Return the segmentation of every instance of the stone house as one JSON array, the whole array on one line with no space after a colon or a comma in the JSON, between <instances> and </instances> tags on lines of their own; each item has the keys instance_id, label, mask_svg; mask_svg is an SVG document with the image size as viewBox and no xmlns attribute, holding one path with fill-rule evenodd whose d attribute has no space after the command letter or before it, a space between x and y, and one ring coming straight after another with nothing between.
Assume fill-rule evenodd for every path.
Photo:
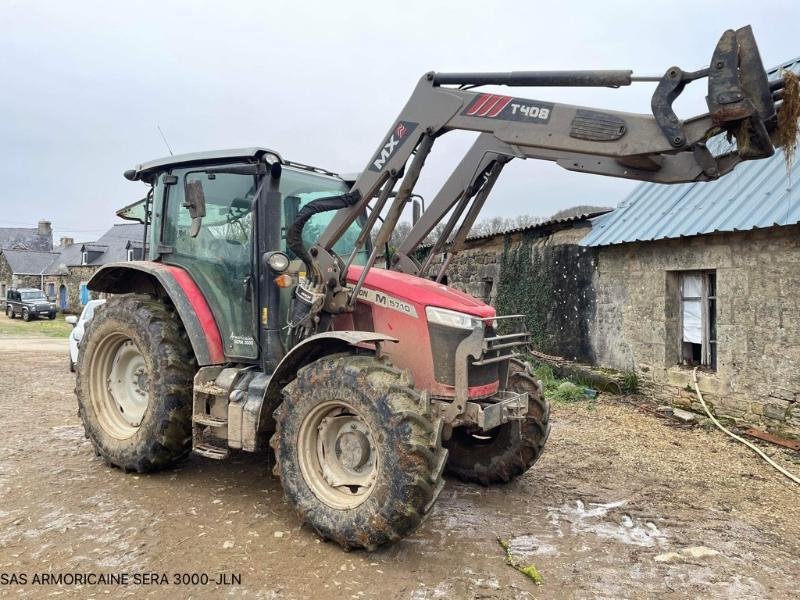
<instances>
[{"instance_id":1,"label":"stone house","mask_svg":"<svg viewBox=\"0 0 800 600\"><path fill-rule=\"evenodd\" d=\"M715 182L670 186L642 185L612 213L600 218L582 243L596 252L597 267L593 285L596 300L589 333L593 363L635 372L658 401L701 411L692 388L692 370L698 366L699 387L717 414L757 425L779 434L800 437L800 220L800 168L796 163L788 177L780 152L768 160L742 164L735 172Z\"/></svg>"},{"instance_id":2,"label":"stone house","mask_svg":"<svg viewBox=\"0 0 800 600\"><path fill-rule=\"evenodd\" d=\"M611 214L586 216L468 240L465 249L450 262L446 282L496 306L500 314L524 313L537 350L636 375L644 392L664 404L702 411L692 388L692 370L697 366L700 391L717 416L724 416L786 436L800 438L800 164L794 167L788 183L781 156L742 165L736 172L716 182L666 186L643 184Z\"/></svg>"},{"instance_id":3,"label":"stone house","mask_svg":"<svg viewBox=\"0 0 800 600\"><path fill-rule=\"evenodd\" d=\"M53 257L48 255L53 251L52 223L41 219L35 228L11 227L0 227L0 303L4 302L7 289L11 287L31 286L41 288L41 273L42 263L46 262Z\"/></svg>"},{"instance_id":4,"label":"stone house","mask_svg":"<svg viewBox=\"0 0 800 600\"><path fill-rule=\"evenodd\" d=\"M93 296L87 287L88 281L100 266L112 262L141 259L141 245L143 234L143 224L116 224L95 242L76 242L70 238L62 238L58 247L49 251L37 251L26 249L0 249L0 290L4 299L6 290L10 287L35 287L41 289L50 297L55 299L62 312L78 313Z\"/></svg>"}]
</instances>

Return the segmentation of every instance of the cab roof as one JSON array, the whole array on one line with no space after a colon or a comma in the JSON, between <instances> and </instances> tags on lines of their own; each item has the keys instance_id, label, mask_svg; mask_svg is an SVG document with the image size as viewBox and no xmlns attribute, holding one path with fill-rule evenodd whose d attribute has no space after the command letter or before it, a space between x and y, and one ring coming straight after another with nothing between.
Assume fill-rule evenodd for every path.
<instances>
[{"instance_id":1,"label":"cab roof","mask_svg":"<svg viewBox=\"0 0 800 600\"><path fill-rule=\"evenodd\" d=\"M238 160L253 161L258 161L266 154L273 154L283 163L284 161L277 152L266 148L258 147L216 150L183 154L163 157L137 165L134 169L125 172L125 178L134 181L142 179L147 180L147 175L170 167L182 165L201 164L207 162L232 161Z\"/></svg>"}]
</instances>

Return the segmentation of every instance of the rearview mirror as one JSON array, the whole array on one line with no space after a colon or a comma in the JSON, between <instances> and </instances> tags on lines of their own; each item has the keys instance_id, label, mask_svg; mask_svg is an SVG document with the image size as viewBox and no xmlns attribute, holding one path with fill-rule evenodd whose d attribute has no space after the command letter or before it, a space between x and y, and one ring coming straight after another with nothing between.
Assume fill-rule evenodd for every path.
<instances>
[{"instance_id":1,"label":"rearview mirror","mask_svg":"<svg viewBox=\"0 0 800 600\"><path fill-rule=\"evenodd\" d=\"M65 317L65 322L69 324L73 327L77 326L78 318L79 317L72 315Z\"/></svg>"},{"instance_id":2,"label":"rearview mirror","mask_svg":"<svg viewBox=\"0 0 800 600\"><path fill-rule=\"evenodd\" d=\"M206 208L204 192L202 182L198 179L189 179L190 175L187 175L184 187L185 200L183 206L187 208L192 221L190 229L190 236L195 237L198 235L202 221L202 217L206 216Z\"/></svg>"}]
</instances>

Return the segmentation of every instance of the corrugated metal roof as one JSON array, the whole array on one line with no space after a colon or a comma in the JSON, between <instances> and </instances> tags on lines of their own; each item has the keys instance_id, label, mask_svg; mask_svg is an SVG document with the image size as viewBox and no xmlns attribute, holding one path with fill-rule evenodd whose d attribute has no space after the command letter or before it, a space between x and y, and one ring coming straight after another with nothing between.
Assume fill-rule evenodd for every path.
<instances>
[{"instance_id":1,"label":"corrugated metal roof","mask_svg":"<svg viewBox=\"0 0 800 600\"><path fill-rule=\"evenodd\" d=\"M733 172L715 181L671 185L650 183L642 183L612 212L595 220L591 232L580 242L586 246L597 246L691 236L720 232L729 232L800 223L800 161L796 160L787 175L783 152L779 150L769 159L745 162L736 167ZM770 72L770 79L776 77L779 69L790 69L800 73L800 57L777 67Z\"/></svg>"}]
</instances>

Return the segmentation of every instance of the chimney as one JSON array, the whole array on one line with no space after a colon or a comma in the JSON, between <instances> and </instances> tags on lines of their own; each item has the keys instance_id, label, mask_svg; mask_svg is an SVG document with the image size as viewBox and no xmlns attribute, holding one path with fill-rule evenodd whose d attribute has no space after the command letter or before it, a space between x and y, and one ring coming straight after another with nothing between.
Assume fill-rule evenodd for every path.
<instances>
[{"instance_id":1,"label":"chimney","mask_svg":"<svg viewBox=\"0 0 800 600\"><path fill-rule=\"evenodd\" d=\"M46 220L40 220L38 223L38 236L52 236L52 231L51 222Z\"/></svg>"},{"instance_id":2,"label":"chimney","mask_svg":"<svg viewBox=\"0 0 800 600\"><path fill-rule=\"evenodd\" d=\"M70 245L74 244L74 238L70 237L61 237L60 239L59 246L63 249Z\"/></svg>"}]
</instances>

